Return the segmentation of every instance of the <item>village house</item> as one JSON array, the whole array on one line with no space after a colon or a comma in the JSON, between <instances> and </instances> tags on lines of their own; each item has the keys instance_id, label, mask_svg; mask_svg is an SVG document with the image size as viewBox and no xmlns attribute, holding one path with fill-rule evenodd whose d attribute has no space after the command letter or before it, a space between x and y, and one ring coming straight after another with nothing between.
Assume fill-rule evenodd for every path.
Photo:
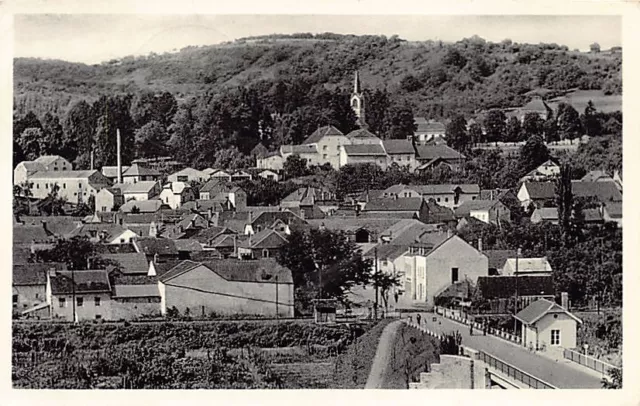
<instances>
[{"instance_id":1,"label":"village house","mask_svg":"<svg viewBox=\"0 0 640 406\"><path fill-rule=\"evenodd\" d=\"M213 180L231 182L231 173L228 172L223 170L215 170L214 172L210 174L210 179Z\"/></svg>"},{"instance_id":2,"label":"village house","mask_svg":"<svg viewBox=\"0 0 640 406\"><path fill-rule=\"evenodd\" d=\"M88 223L78 227L65 236L66 238L81 237L85 237L94 243L111 244L129 244L133 240L139 236L134 232L118 224L100 223Z\"/></svg>"},{"instance_id":3,"label":"village house","mask_svg":"<svg viewBox=\"0 0 640 406\"><path fill-rule=\"evenodd\" d=\"M96 194L95 203L95 207L96 211L101 212L117 211L125 202L124 194L123 196L121 189L112 187L107 187L102 189Z\"/></svg>"},{"instance_id":4,"label":"village house","mask_svg":"<svg viewBox=\"0 0 640 406\"><path fill-rule=\"evenodd\" d=\"M302 144L302 145L315 147L318 158L313 160L317 162L309 162L309 164L314 164L321 165L325 163L329 163L336 170L340 168L341 164L341 147L352 143L340 130L332 126L327 126L319 128L310 135Z\"/></svg>"},{"instance_id":5,"label":"village house","mask_svg":"<svg viewBox=\"0 0 640 406\"><path fill-rule=\"evenodd\" d=\"M253 178L252 174L246 171L242 170L235 170L231 175L231 181L233 182L251 181Z\"/></svg>"},{"instance_id":6,"label":"village house","mask_svg":"<svg viewBox=\"0 0 640 406\"><path fill-rule=\"evenodd\" d=\"M113 183L116 183L118 179L118 166L103 166L101 169L101 173ZM127 171L130 167L131 166L122 166L121 169L123 173Z\"/></svg>"},{"instance_id":7,"label":"village house","mask_svg":"<svg viewBox=\"0 0 640 406\"><path fill-rule=\"evenodd\" d=\"M413 138L418 145L423 145L428 142L433 141L437 142L445 139L446 135L446 129L444 124L440 122L432 120L428 120L424 117L415 117L414 121L417 127L414 133Z\"/></svg>"},{"instance_id":8,"label":"village house","mask_svg":"<svg viewBox=\"0 0 640 406\"><path fill-rule=\"evenodd\" d=\"M71 170L65 171L60 170L56 171L39 171L32 175L28 181L32 183L31 188L32 197L39 199L44 199L50 194L54 185L58 185L58 196L66 200L71 203L86 202L90 196L94 196L103 188L111 186L111 182L96 170L77 171Z\"/></svg>"},{"instance_id":9,"label":"village house","mask_svg":"<svg viewBox=\"0 0 640 406\"><path fill-rule=\"evenodd\" d=\"M480 313L485 313L504 314L513 311L513 300L516 296L518 300L518 308L523 309L531 303L540 299L554 300L555 296L555 290L552 276L546 275L541 276L535 275L525 275L517 277L513 276L493 276L479 277L477 283L478 297L477 301L481 303Z\"/></svg>"},{"instance_id":10,"label":"village house","mask_svg":"<svg viewBox=\"0 0 640 406\"><path fill-rule=\"evenodd\" d=\"M454 209L466 202L476 200L480 192L480 187L476 184L444 184L422 185L406 185L398 184L385 189L382 193L382 198L405 197L421 197L427 200L433 199L438 204L442 206Z\"/></svg>"},{"instance_id":11,"label":"village house","mask_svg":"<svg viewBox=\"0 0 640 406\"><path fill-rule=\"evenodd\" d=\"M69 321L74 321L101 319L111 320L111 285L106 270L85 270L81 271L52 271L47 274L46 296L50 311L50 318L55 319L63 319Z\"/></svg>"},{"instance_id":12,"label":"village house","mask_svg":"<svg viewBox=\"0 0 640 406\"><path fill-rule=\"evenodd\" d=\"M200 262L184 261L161 276L158 283L161 299L161 311L164 316L169 309L175 308L181 314L189 313L206 316L214 313L220 315L235 315L239 314L252 315L290 317L294 317L294 302L293 281L290 270L280 265L273 259L245 260L231 259L221 259L212 261Z\"/></svg>"},{"instance_id":13,"label":"village house","mask_svg":"<svg viewBox=\"0 0 640 406\"><path fill-rule=\"evenodd\" d=\"M488 276L488 257L459 237L454 235L437 244L425 243L411 245L408 252L402 255L405 259L405 278L404 282L406 295L402 296L398 301L404 306L418 305L430 308L434 305L434 301L437 296L450 286L461 281L468 281L476 285L479 276Z\"/></svg>"},{"instance_id":14,"label":"village house","mask_svg":"<svg viewBox=\"0 0 640 406\"><path fill-rule=\"evenodd\" d=\"M196 199L195 193L189 184L184 182L172 182L164 185L164 186L160 195L160 200L173 209L178 209L183 204L189 201L192 201Z\"/></svg>"},{"instance_id":15,"label":"village house","mask_svg":"<svg viewBox=\"0 0 640 406\"><path fill-rule=\"evenodd\" d=\"M556 178L560 175L560 167L557 163L552 160L548 160L542 164L528 173L520 179L520 182L531 181L547 181L552 180Z\"/></svg>"},{"instance_id":16,"label":"village house","mask_svg":"<svg viewBox=\"0 0 640 406\"><path fill-rule=\"evenodd\" d=\"M339 167L351 164L363 164L368 163L377 165L385 170L387 166L387 154L382 146L377 144L356 144L352 145L347 145L341 146L339 162Z\"/></svg>"},{"instance_id":17,"label":"village house","mask_svg":"<svg viewBox=\"0 0 640 406\"><path fill-rule=\"evenodd\" d=\"M161 174L157 170L146 167L139 164L133 164L125 171L123 171L122 178L124 183L152 182L150 181L156 182L160 181Z\"/></svg>"},{"instance_id":18,"label":"village house","mask_svg":"<svg viewBox=\"0 0 640 406\"><path fill-rule=\"evenodd\" d=\"M230 202L233 208L237 211L244 211L247 205L247 194L242 188L225 182L221 182L211 179L200 188L199 195L199 200L214 200L221 203Z\"/></svg>"},{"instance_id":19,"label":"village house","mask_svg":"<svg viewBox=\"0 0 640 406\"><path fill-rule=\"evenodd\" d=\"M508 207L498 200L485 200L475 199L477 200L466 201L455 209L455 214L457 218L472 217L489 224L498 224L501 222L510 222L511 212Z\"/></svg>"},{"instance_id":20,"label":"village house","mask_svg":"<svg viewBox=\"0 0 640 406\"><path fill-rule=\"evenodd\" d=\"M41 304L46 302L46 295L47 273L53 270L63 270L66 264L56 263L37 263L19 264L13 263L12 301L14 312L21 313Z\"/></svg>"},{"instance_id":21,"label":"village house","mask_svg":"<svg viewBox=\"0 0 640 406\"><path fill-rule=\"evenodd\" d=\"M259 212L249 211L246 219L243 231L242 232L246 235L251 235L256 234L268 229L275 229L285 234L289 234L295 229L307 228L308 223L301 217L289 210L283 210L281 211L265 211Z\"/></svg>"},{"instance_id":22,"label":"village house","mask_svg":"<svg viewBox=\"0 0 640 406\"><path fill-rule=\"evenodd\" d=\"M545 299L539 299L517 313L514 317L520 324L522 341L523 346L530 348L538 349L546 347L558 347L571 349L577 347L577 332L578 324L583 322L565 308L552 301Z\"/></svg>"},{"instance_id":23,"label":"village house","mask_svg":"<svg viewBox=\"0 0 640 406\"><path fill-rule=\"evenodd\" d=\"M546 257L540 258L508 258L500 274L505 276L522 275L550 276L552 272L552 269Z\"/></svg>"},{"instance_id":24,"label":"village house","mask_svg":"<svg viewBox=\"0 0 640 406\"><path fill-rule=\"evenodd\" d=\"M446 145L440 144L436 145L416 145L416 154L417 166L416 171L428 171L433 170L441 165L449 167L453 171L457 171L461 170L466 160L466 156L451 148Z\"/></svg>"},{"instance_id":25,"label":"village house","mask_svg":"<svg viewBox=\"0 0 640 406\"><path fill-rule=\"evenodd\" d=\"M238 245L238 257L244 259L271 258L276 258L282 246L284 246L288 241L286 232L279 231L275 229L267 228L250 236Z\"/></svg>"},{"instance_id":26,"label":"village house","mask_svg":"<svg viewBox=\"0 0 640 406\"><path fill-rule=\"evenodd\" d=\"M102 253L100 256L104 259L113 263L108 266L109 274L113 276L115 272L121 275L147 275L149 271L149 264L144 253L140 253L133 251L135 252Z\"/></svg>"},{"instance_id":27,"label":"village house","mask_svg":"<svg viewBox=\"0 0 640 406\"><path fill-rule=\"evenodd\" d=\"M396 164L401 167L407 166L411 172L417 167L416 152L412 142L408 140L383 140L383 146L388 158L387 166L394 164Z\"/></svg>"},{"instance_id":28,"label":"village house","mask_svg":"<svg viewBox=\"0 0 640 406\"><path fill-rule=\"evenodd\" d=\"M610 181L592 182L572 181L572 192L574 197L591 198L598 202L605 204L613 202L622 202L622 194L617 187L615 182ZM519 189L517 195L521 205L526 209L533 204L536 208L543 207L548 205L555 206L556 197L555 186L555 182L524 182Z\"/></svg>"},{"instance_id":29,"label":"village house","mask_svg":"<svg viewBox=\"0 0 640 406\"><path fill-rule=\"evenodd\" d=\"M134 201L144 201L156 198L160 193L160 184L155 181L140 181L133 183L127 183L117 184L113 187L120 190L125 202Z\"/></svg>"},{"instance_id":30,"label":"village house","mask_svg":"<svg viewBox=\"0 0 640 406\"><path fill-rule=\"evenodd\" d=\"M60 156L56 155L44 155L46 156L41 156L35 159L34 163L35 162L42 165L46 171L69 171L73 170L73 165L66 159Z\"/></svg>"},{"instance_id":31,"label":"village house","mask_svg":"<svg viewBox=\"0 0 640 406\"><path fill-rule=\"evenodd\" d=\"M280 150L272 152L267 154L262 157L258 157L256 160L256 167L260 169L269 169L275 171L283 171L284 162L285 160L281 154Z\"/></svg>"},{"instance_id":32,"label":"village house","mask_svg":"<svg viewBox=\"0 0 640 406\"><path fill-rule=\"evenodd\" d=\"M345 136L350 140L351 144L356 144L361 145L365 144L370 145L370 144L377 145L382 145L383 140L368 130L369 129L361 128L352 131Z\"/></svg>"},{"instance_id":33,"label":"village house","mask_svg":"<svg viewBox=\"0 0 640 406\"><path fill-rule=\"evenodd\" d=\"M156 316L160 316L161 310L160 304L161 298L157 283L150 283L146 284L115 284L113 287L113 294L111 298L111 320L134 320L143 317Z\"/></svg>"},{"instance_id":34,"label":"village house","mask_svg":"<svg viewBox=\"0 0 640 406\"><path fill-rule=\"evenodd\" d=\"M177 182L192 183L190 182L202 183L208 180L210 176L203 172L192 168L186 168L179 171L168 176L167 179L168 182Z\"/></svg>"},{"instance_id":35,"label":"village house","mask_svg":"<svg viewBox=\"0 0 640 406\"><path fill-rule=\"evenodd\" d=\"M618 228L622 228L623 222L622 202L609 202L601 206L602 215L604 222L614 222L617 224Z\"/></svg>"},{"instance_id":36,"label":"village house","mask_svg":"<svg viewBox=\"0 0 640 406\"><path fill-rule=\"evenodd\" d=\"M165 204L159 199L150 199L152 200L136 201L130 201L126 203L120 207L119 212L125 214L133 214L156 213L163 208L169 208L169 206Z\"/></svg>"},{"instance_id":37,"label":"village house","mask_svg":"<svg viewBox=\"0 0 640 406\"><path fill-rule=\"evenodd\" d=\"M269 154L269 150L268 149L262 142L258 142L250 152L250 157L251 155L254 159L261 158Z\"/></svg>"},{"instance_id":38,"label":"village house","mask_svg":"<svg viewBox=\"0 0 640 406\"><path fill-rule=\"evenodd\" d=\"M519 108L514 109L505 113L508 118L513 117L517 117L522 124L524 122L524 118L528 113L532 113L536 114L545 122L553 112L553 110L543 99L540 95L533 95L530 101L523 106Z\"/></svg>"},{"instance_id":39,"label":"village house","mask_svg":"<svg viewBox=\"0 0 640 406\"><path fill-rule=\"evenodd\" d=\"M19 185L28 182L31 177L37 172L42 171L46 171L43 165L34 161L23 161L18 164L15 168L13 172L13 185Z\"/></svg>"},{"instance_id":40,"label":"village house","mask_svg":"<svg viewBox=\"0 0 640 406\"><path fill-rule=\"evenodd\" d=\"M297 189L282 199L280 203L280 207L285 208L300 208L311 207L317 205L321 206L329 203L329 205L336 202L336 195L327 188L307 187L302 187Z\"/></svg>"},{"instance_id":41,"label":"village house","mask_svg":"<svg viewBox=\"0 0 640 406\"><path fill-rule=\"evenodd\" d=\"M375 199L368 202L362 210L361 215L371 217L414 218L423 221L427 221L428 215L428 210L426 202L420 197L396 197L392 198L385 198Z\"/></svg>"}]
</instances>

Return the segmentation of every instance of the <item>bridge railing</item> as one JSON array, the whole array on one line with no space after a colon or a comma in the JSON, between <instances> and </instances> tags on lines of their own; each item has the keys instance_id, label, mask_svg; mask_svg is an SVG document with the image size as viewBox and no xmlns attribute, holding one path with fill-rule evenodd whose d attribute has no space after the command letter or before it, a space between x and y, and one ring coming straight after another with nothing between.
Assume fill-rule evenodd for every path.
<instances>
[{"instance_id":1,"label":"bridge railing","mask_svg":"<svg viewBox=\"0 0 640 406\"><path fill-rule=\"evenodd\" d=\"M509 377L533 389L556 389L556 387L537 378L495 357L484 352L480 351L478 354L478 359L482 361L491 367Z\"/></svg>"},{"instance_id":2,"label":"bridge railing","mask_svg":"<svg viewBox=\"0 0 640 406\"><path fill-rule=\"evenodd\" d=\"M601 373L606 376L610 376L610 369L620 369L615 366L595 358L578 352L570 349L564 349L563 354L564 358L577 363L584 366Z\"/></svg>"}]
</instances>

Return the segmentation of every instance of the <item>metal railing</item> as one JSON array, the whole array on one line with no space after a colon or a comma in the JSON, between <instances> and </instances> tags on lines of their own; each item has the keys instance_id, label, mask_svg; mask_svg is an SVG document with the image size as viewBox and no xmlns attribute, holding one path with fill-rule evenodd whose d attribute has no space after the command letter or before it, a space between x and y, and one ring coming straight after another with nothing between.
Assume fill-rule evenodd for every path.
<instances>
[{"instance_id":1,"label":"metal railing","mask_svg":"<svg viewBox=\"0 0 640 406\"><path fill-rule=\"evenodd\" d=\"M619 369L618 367L584 354L578 352L570 349L564 349L563 354L564 358L577 363L584 366L608 376L610 369Z\"/></svg>"},{"instance_id":2,"label":"metal railing","mask_svg":"<svg viewBox=\"0 0 640 406\"><path fill-rule=\"evenodd\" d=\"M478 359L482 361L494 369L517 381L522 383L530 388L537 389L557 389L555 387L505 362L495 357L484 352L480 351L478 354Z\"/></svg>"}]
</instances>

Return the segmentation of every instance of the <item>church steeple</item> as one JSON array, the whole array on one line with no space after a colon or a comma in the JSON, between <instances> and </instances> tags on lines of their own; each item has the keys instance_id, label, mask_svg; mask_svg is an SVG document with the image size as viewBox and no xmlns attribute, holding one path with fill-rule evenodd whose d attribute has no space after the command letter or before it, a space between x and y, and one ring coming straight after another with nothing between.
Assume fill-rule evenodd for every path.
<instances>
[{"instance_id":1,"label":"church steeple","mask_svg":"<svg viewBox=\"0 0 640 406\"><path fill-rule=\"evenodd\" d=\"M350 103L353 110L357 118L357 124L362 128L366 128L365 115L365 100L364 95L361 89L360 79L359 77L359 73L356 69L354 76L354 85L353 92L350 99Z\"/></svg>"}]
</instances>

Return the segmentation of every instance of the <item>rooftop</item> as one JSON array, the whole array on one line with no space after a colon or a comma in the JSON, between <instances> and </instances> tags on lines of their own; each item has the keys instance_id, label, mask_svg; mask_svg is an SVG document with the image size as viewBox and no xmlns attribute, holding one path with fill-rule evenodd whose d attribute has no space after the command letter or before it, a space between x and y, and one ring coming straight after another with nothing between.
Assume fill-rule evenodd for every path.
<instances>
[{"instance_id":1,"label":"rooftop","mask_svg":"<svg viewBox=\"0 0 640 406\"><path fill-rule=\"evenodd\" d=\"M184 261L163 275L159 280L165 283L178 276L200 266L204 266L228 281L241 282L275 283L275 278L278 278L277 283L293 283L292 275L290 270L278 264L275 260L268 258L264 258L256 260L223 259L203 262Z\"/></svg>"},{"instance_id":2,"label":"rooftop","mask_svg":"<svg viewBox=\"0 0 640 406\"><path fill-rule=\"evenodd\" d=\"M370 200L364 207L363 211L411 211L418 212L420 209L425 201L420 197L399 197L397 198L382 198Z\"/></svg>"},{"instance_id":3,"label":"rooftop","mask_svg":"<svg viewBox=\"0 0 640 406\"><path fill-rule=\"evenodd\" d=\"M153 169L142 166L136 163L132 164L127 170L123 172L123 177L142 176L160 176L160 172Z\"/></svg>"},{"instance_id":4,"label":"rooftop","mask_svg":"<svg viewBox=\"0 0 640 406\"><path fill-rule=\"evenodd\" d=\"M329 126L320 127L315 131L306 139L304 140L303 144L311 144L316 143L326 136L343 136L344 134L339 130L333 126L329 125Z\"/></svg>"},{"instance_id":5,"label":"rooftop","mask_svg":"<svg viewBox=\"0 0 640 406\"><path fill-rule=\"evenodd\" d=\"M141 181L134 183L124 183L116 184L114 187L119 189L124 194L144 193L148 193L152 191L156 186L158 182L152 181Z\"/></svg>"},{"instance_id":6,"label":"rooftop","mask_svg":"<svg viewBox=\"0 0 640 406\"><path fill-rule=\"evenodd\" d=\"M114 285L114 298L133 298L156 297L160 297L160 295L157 284L138 284L134 285Z\"/></svg>"},{"instance_id":7,"label":"rooftop","mask_svg":"<svg viewBox=\"0 0 640 406\"><path fill-rule=\"evenodd\" d=\"M581 320L557 304L546 299L538 299L519 312L514 317L526 325L532 325L548 313L565 313L581 324Z\"/></svg>"},{"instance_id":8,"label":"rooftop","mask_svg":"<svg viewBox=\"0 0 640 406\"><path fill-rule=\"evenodd\" d=\"M387 154L393 155L396 154L415 154L415 150L413 145L411 141L407 140L384 140L383 143L384 148Z\"/></svg>"},{"instance_id":9,"label":"rooftop","mask_svg":"<svg viewBox=\"0 0 640 406\"><path fill-rule=\"evenodd\" d=\"M85 179L99 172L96 170L71 170L69 171L39 171L32 175L30 179Z\"/></svg>"},{"instance_id":10,"label":"rooftop","mask_svg":"<svg viewBox=\"0 0 640 406\"><path fill-rule=\"evenodd\" d=\"M118 264L117 268L124 274L147 274L149 266L145 254L135 252L133 253L123 253L113 254L109 253L100 255L104 258L115 262Z\"/></svg>"},{"instance_id":11,"label":"rooftop","mask_svg":"<svg viewBox=\"0 0 640 406\"><path fill-rule=\"evenodd\" d=\"M417 145L416 148L416 156L418 160L423 161L430 161L437 158L441 158L446 160L465 159L465 155L464 155L453 149L445 145Z\"/></svg>"},{"instance_id":12,"label":"rooftop","mask_svg":"<svg viewBox=\"0 0 640 406\"><path fill-rule=\"evenodd\" d=\"M75 272L67 271L57 271L55 275L50 276L51 284L51 291L53 295L68 294L72 294L74 291L73 285L75 284L75 294L92 293L111 293L111 288L107 271L105 270L80 270Z\"/></svg>"},{"instance_id":13,"label":"rooftop","mask_svg":"<svg viewBox=\"0 0 640 406\"><path fill-rule=\"evenodd\" d=\"M353 156L386 156L386 153L382 146L378 144L357 144L353 145L343 145L346 154Z\"/></svg>"}]
</instances>

